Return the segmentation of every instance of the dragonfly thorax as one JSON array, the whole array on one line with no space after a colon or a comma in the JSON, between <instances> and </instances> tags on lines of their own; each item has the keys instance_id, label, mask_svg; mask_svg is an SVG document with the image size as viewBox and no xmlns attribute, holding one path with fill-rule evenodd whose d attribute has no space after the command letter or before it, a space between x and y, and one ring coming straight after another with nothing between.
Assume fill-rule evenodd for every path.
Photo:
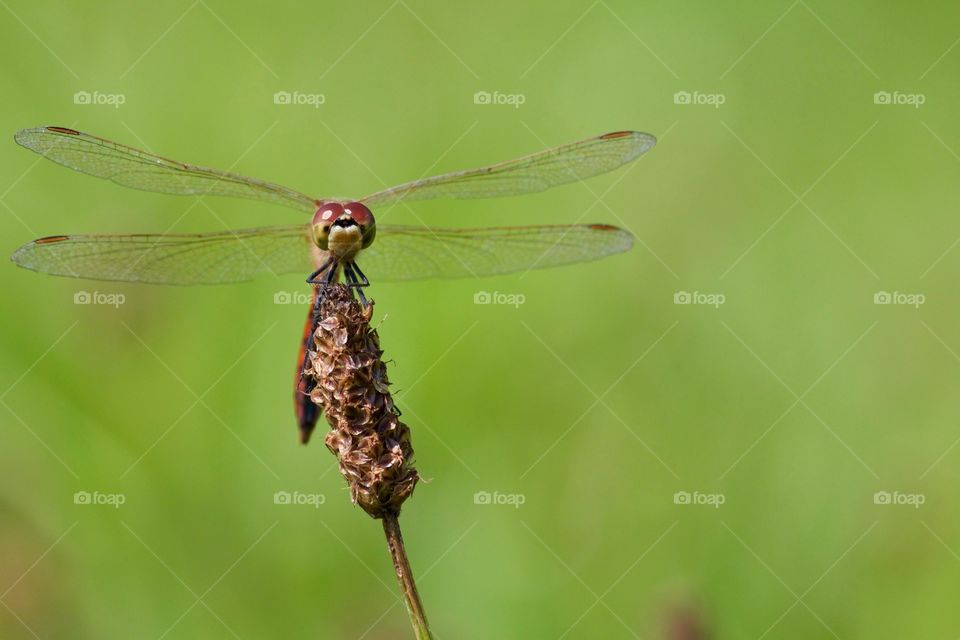
<instances>
[{"instance_id":1,"label":"dragonfly thorax","mask_svg":"<svg viewBox=\"0 0 960 640\"><path fill-rule=\"evenodd\" d=\"M374 240L376 229L374 217L369 208L359 202L323 202L317 209L312 222L312 236L315 243L320 249L327 251L337 259L350 260L362 249L368 247Z\"/></svg>"}]
</instances>

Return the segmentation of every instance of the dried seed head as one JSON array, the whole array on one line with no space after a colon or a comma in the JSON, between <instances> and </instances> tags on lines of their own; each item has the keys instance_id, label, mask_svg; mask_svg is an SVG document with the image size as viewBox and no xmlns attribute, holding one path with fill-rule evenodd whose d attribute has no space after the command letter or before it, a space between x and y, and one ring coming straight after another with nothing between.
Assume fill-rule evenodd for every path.
<instances>
[{"instance_id":1,"label":"dried seed head","mask_svg":"<svg viewBox=\"0 0 960 640\"><path fill-rule=\"evenodd\" d=\"M400 420L389 391L389 384L377 333L369 324L373 306L360 306L346 285L338 284L326 289L319 310L319 320L306 372L315 385L311 393L311 400L322 409L331 428L325 439L328 449L337 456L341 473L349 484L353 501L375 518L398 514L402 503L413 491L419 476L413 465L413 451L408 427Z\"/></svg>"}]
</instances>

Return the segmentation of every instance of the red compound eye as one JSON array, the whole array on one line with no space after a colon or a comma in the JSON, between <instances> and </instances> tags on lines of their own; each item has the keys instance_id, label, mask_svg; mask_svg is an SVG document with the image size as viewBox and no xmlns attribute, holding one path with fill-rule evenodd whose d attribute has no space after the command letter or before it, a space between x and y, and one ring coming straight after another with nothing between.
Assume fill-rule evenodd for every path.
<instances>
[{"instance_id":1,"label":"red compound eye","mask_svg":"<svg viewBox=\"0 0 960 640\"><path fill-rule=\"evenodd\" d=\"M313 225L329 225L343 214L345 208L341 204L333 202L331 203L325 203L319 207L314 216Z\"/></svg>"},{"instance_id":2,"label":"red compound eye","mask_svg":"<svg viewBox=\"0 0 960 640\"><path fill-rule=\"evenodd\" d=\"M350 215L355 222L362 227L368 227L374 223L374 216L368 207L358 202L350 202L343 205L343 210Z\"/></svg>"}]
</instances>

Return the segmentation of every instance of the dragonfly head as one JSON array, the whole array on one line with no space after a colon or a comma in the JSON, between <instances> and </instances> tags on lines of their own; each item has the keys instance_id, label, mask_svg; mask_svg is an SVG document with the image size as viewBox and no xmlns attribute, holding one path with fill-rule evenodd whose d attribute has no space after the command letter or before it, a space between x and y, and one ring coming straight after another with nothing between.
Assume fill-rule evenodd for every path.
<instances>
[{"instance_id":1,"label":"dragonfly head","mask_svg":"<svg viewBox=\"0 0 960 640\"><path fill-rule=\"evenodd\" d=\"M321 249L329 252L336 258L349 260L360 250L368 247L373 242L376 232L376 226L373 214L368 207L358 202L327 202L321 204L315 214L312 223L312 234L315 244Z\"/></svg>"}]
</instances>

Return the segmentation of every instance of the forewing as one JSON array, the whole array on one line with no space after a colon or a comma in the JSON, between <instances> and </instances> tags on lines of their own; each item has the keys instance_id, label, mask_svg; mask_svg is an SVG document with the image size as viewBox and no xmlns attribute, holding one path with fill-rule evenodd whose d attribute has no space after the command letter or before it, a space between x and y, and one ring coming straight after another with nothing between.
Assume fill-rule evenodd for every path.
<instances>
[{"instance_id":1,"label":"forewing","mask_svg":"<svg viewBox=\"0 0 960 640\"><path fill-rule=\"evenodd\" d=\"M606 134L540 152L520 158L481 168L454 172L411 182L377 192L360 199L369 206L392 204L401 200L418 200L442 197L455 198L477 198L507 196L542 191L555 186L581 180L613 170L635 159L655 145L656 139L650 134L631 131L621 131Z\"/></svg>"},{"instance_id":2,"label":"forewing","mask_svg":"<svg viewBox=\"0 0 960 640\"><path fill-rule=\"evenodd\" d=\"M141 190L183 195L210 195L239 197L283 205L313 214L317 205L316 201L297 191L272 183L224 171L183 163L64 127L41 127L21 130L15 134L15 141L22 146L32 150L57 163L83 173L110 180L121 185Z\"/></svg>"}]
</instances>

